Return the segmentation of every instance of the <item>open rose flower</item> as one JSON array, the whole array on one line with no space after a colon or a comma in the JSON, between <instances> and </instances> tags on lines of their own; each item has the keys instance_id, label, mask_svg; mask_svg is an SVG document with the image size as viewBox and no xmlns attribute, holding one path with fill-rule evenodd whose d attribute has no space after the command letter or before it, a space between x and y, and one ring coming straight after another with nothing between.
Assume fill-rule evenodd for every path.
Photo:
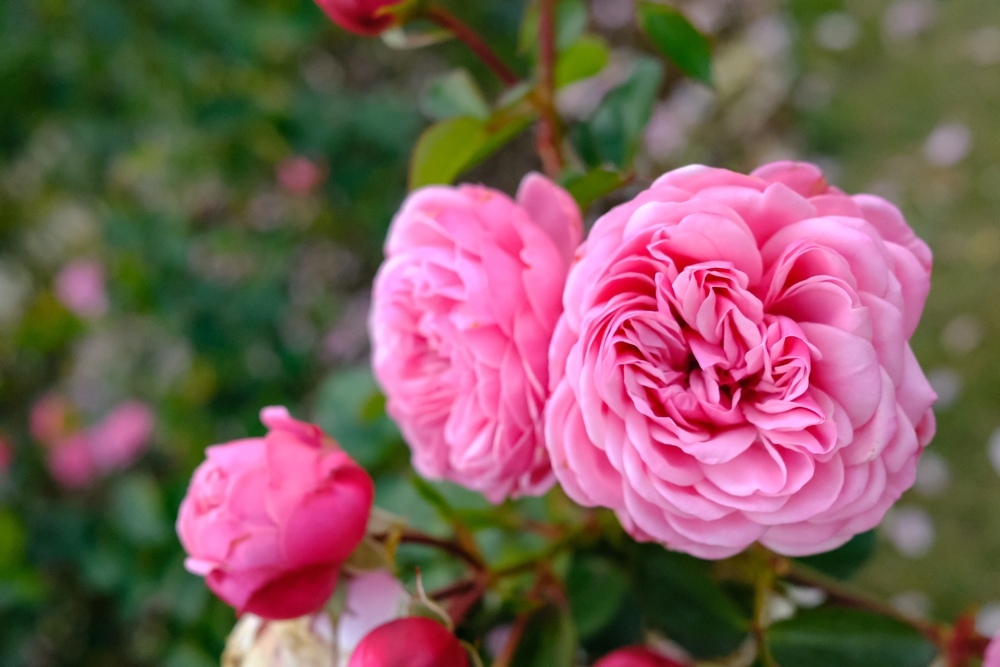
<instances>
[{"instance_id":1,"label":"open rose flower","mask_svg":"<svg viewBox=\"0 0 1000 667\"><path fill-rule=\"evenodd\" d=\"M221 598L242 613L249 612L266 619L287 619L309 614L322 607L335 588L341 566L362 540L373 500L373 484L366 472L315 426L292 419L284 408L273 407L262 410L261 419L269 431L265 437L241 440L208 448L207 459L195 472L180 511L176 530L189 556L185 563L190 572L206 577L206 584Z\"/></svg>"},{"instance_id":2,"label":"open rose flower","mask_svg":"<svg viewBox=\"0 0 1000 667\"><path fill-rule=\"evenodd\" d=\"M877 524L894 501L914 482L917 458L934 433L934 395L908 344L928 295L931 254L892 205L874 195L849 196L829 186L816 166L775 162L747 175L697 165L668 173L635 199L598 219L567 281L563 314L551 345L553 395L547 409L547 440L557 478L570 496L584 505L612 507L630 534L705 558L720 558L739 552L755 541L786 555L805 555L829 550Z\"/></svg>"},{"instance_id":3,"label":"open rose flower","mask_svg":"<svg viewBox=\"0 0 1000 667\"><path fill-rule=\"evenodd\" d=\"M375 373L387 396L387 411L398 422L414 453L414 466L424 477L448 479L482 493L495 503L509 496L542 493L552 485L552 473L543 441L543 410L548 394L548 347L560 310L560 301L568 266L582 234L581 214L569 195L543 177L532 173L521 183L516 202L496 190L474 186L425 188L411 195L393 221L386 245L386 260L376 277L370 323Z\"/></svg>"},{"instance_id":4,"label":"open rose flower","mask_svg":"<svg viewBox=\"0 0 1000 667\"><path fill-rule=\"evenodd\" d=\"M403 0L316 0L317 4L332 21L344 29L357 34L367 36L375 36L394 25L396 18L385 10L401 3Z\"/></svg>"}]
</instances>

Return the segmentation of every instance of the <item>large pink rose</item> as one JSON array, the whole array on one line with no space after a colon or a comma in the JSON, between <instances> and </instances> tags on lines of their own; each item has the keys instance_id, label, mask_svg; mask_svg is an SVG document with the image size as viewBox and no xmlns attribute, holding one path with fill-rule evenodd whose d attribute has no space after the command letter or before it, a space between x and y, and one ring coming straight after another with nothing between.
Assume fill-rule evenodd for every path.
<instances>
[{"instance_id":1,"label":"large pink rose","mask_svg":"<svg viewBox=\"0 0 1000 667\"><path fill-rule=\"evenodd\" d=\"M990 641L990 642L986 650L982 667L1000 667L1000 633Z\"/></svg>"},{"instance_id":2,"label":"large pink rose","mask_svg":"<svg viewBox=\"0 0 1000 667\"><path fill-rule=\"evenodd\" d=\"M548 394L548 348L560 310L560 300L569 264L582 234L581 214L569 195L543 177L532 173L522 183L515 202L499 191L473 186L425 188L411 195L393 221L386 244L386 260L376 277L370 323L375 374L388 397L387 411L398 422L414 453L414 466L424 477L450 480L480 492L495 503L510 495L540 494L552 485L552 473L543 442L543 410Z\"/></svg>"},{"instance_id":3,"label":"large pink rose","mask_svg":"<svg viewBox=\"0 0 1000 667\"><path fill-rule=\"evenodd\" d=\"M369 476L316 426L292 419L284 408L275 407L263 409L260 420L270 429L266 437L242 440L208 448L206 461L196 470L179 513L177 531L189 556L185 563L189 571L202 576L217 595L242 613L249 612L267 619L286 619L306 615L321 608L334 590L341 566L363 538L373 499L373 485Z\"/></svg>"},{"instance_id":4,"label":"large pink rose","mask_svg":"<svg viewBox=\"0 0 1000 667\"><path fill-rule=\"evenodd\" d=\"M556 475L566 492L581 504L614 508L630 534L705 558L726 558L756 541L785 555L806 555L830 550L876 525L894 501L914 482L917 458L934 433L934 395L908 344L928 295L931 254L892 205L873 195L848 196L827 184L816 166L776 162L747 175L697 165L670 172L632 201L616 208L597 221L567 281L563 314L552 343L551 370L554 392L546 411L547 441Z\"/></svg>"}]
</instances>

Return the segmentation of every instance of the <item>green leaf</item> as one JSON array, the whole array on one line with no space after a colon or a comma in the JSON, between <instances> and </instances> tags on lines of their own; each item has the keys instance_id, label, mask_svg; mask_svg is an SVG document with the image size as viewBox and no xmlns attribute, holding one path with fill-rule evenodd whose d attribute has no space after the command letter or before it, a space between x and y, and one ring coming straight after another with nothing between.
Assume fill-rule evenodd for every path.
<instances>
[{"instance_id":1,"label":"green leaf","mask_svg":"<svg viewBox=\"0 0 1000 667\"><path fill-rule=\"evenodd\" d=\"M627 177L619 171L601 168L596 168L584 173L573 174L563 179L563 185L570 194L575 199L581 210L586 210L598 199L607 195L624 186L627 182Z\"/></svg>"},{"instance_id":2,"label":"green leaf","mask_svg":"<svg viewBox=\"0 0 1000 667\"><path fill-rule=\"evenodd\" d=\"M556 12L556 42L557 50L562 51L577 41L586 29L589 18L585 0L560 0ZM537 49L539 26L539 4L536 0L528 4L523 17L518 42L518 49L522 54Z\"/></svg>"},{"instance_id":3,"label":"green leaf","mask_svg":"<svg viewBox=\"0 0 1000 667\"><path fill-rule=\"evenodd\" d=\"M828 607L802 611L791 619L777 623L769 629L768 639L774 658L779 664L797 667L842 667L846 665L853 667L927 667L935 658L936 648L910 625L894 619L853 609Z\"/></svg>"},{"instance_id":4,"label":"green leaf","mask_svg":"<svg viewBox=\"0 0 1000 667\"><path fill-rule=\"evenodd\" d=\"M436 184L450 184L464 171L471 166L475 157L486 145L489 139L489 134L483 121L474 117L463 116L442 121L430 126L419 138L411 159L409 182L410 189Z\"/></svg>"},{"instance_id":5,"label":"green leaf","mask_svg":"<svg viewBox=\"0 0 1000 667\"><path fill-rule=\"evenodd\" d=\"M5 509L0 509L0 572L7 572L13 570L22 563L24 556L26 537L24 528L20 520L12 511Z\"/></svg>"},{"instance_id":6,"label":"green leaf","mask_svg":"<svg viewBox=\"0 0 1000 667\"><path fill-rule=\"evenodd\" d=\"M869 559L873 555L876 545L875 531L869 531L856 536L846 544L830 552L807 557L803 557L796 559L808 566L831 576L841 579L848 579L860 569Z\"/></svg>"},{"instance_id":7,"label":"green leaf","mask_svg":"<svg viewBox=\"0 0 1000 667\"><path fill-rule=\"evenodd\" d=\"M677 9L648 0L640 0L639 9L639 23L641 28L657 48L685 74L708 85L712 85L711 49L708 41Z\"/></svg>"},{"instance_id":8,"label":"green leaf","mask_svg":"<svg viewBox=\"0 0 1000 667\"><path fill-rule=\"evenodd\" d=\"M629 589L630 581L628 576L618 564L608 558L593 554L577 553L572 559L566 582L566 587L573 621L581 638L585 640L597 634L614 620Z\"/></svg>"},{"instance_id":9,"label":"green leaf","mask_svg":"<svg viewBox=\"0 0 1000 667\"><path fill-rule=\"evenodd\" d=\"M530 125L534 115L527 105L518 103L514 108L501 110L487 121L467 116L448 119L431 126L421 135L411 158L410 175L410 189L436 184L451 184L464 172L489 157Z\"/></svg>"},{"instance_id":10,"label":"green leaf","mask_svg":"<svg viewBox=\"0 0 1000 667\"><path fill-rule=\"evenodd\" d=\"M610 58L610 50L605 40L599 36L591 35L584 35L561 53L558 58L555 70L555 86L560 88L580 80L594 76L604 69Z\"/></svg>"},{"instance_id":11,"label":"green leaf","mask_svg":"<svg viewBox=\"0 0 1000 667\"><path fill-rule=\"evenodd\" d=\"M686 555L667 551L655 545L645 545L638 550L640 556L635 590L648 622L698 658L712 658L727 655L736 649L743 641L748 632L749 620L733 599L729 597L711 577L709 564ZM789 667L806 667L795 663L789 663Z\"/></svg>"},{"instance_id":12,"label":"green leaf","mask_svg":"<svg viewBox=\"0 0 1000 667\"><path fill-rule=\"evenodd\" d=\"M466 116L486 120L490 114L490 109L477 83L467 70L458 69L432 81L425 92L421 102L421 110L432 119L441 120L461 116Z\"/></svg>"},{"instance_id":13,"label":"green leaf","mask_svg":"<svg viewBox=\"0 0 1000 667\"><path fill-rule=\"evenodd\" d=\"M550 606L543 608L531 616L511 664L520 667L574 667L577 650L576 633L568 610Z\"/></svg>"},{"instance_id":14,"label":"green leaf","mask_svg":"<svg viewBox=\"0 0 1000 667\"><path fill-rule=\"evenodd\" d=\"M331 375L320 388L314 420L325 432L332 436L351 457L368 470L373 471L383 464L395 453L401 450L401 437L394 423L384 412L384 401L370 369L366 366L338 371Z\"/></svg>"},{"instance_id":15,"label":"green leaf","mask_svg":"<svg viewBox=\"0 0 1000 667\"><path fill-rule=\"evenodd\" d=\"M643 57L637 61L629 77L623 84L606 95L590 119L583 125L578 127L576 140L582 156L594 166L613 164L624 170L630 165L639 147L643 134L651 116L658 91L663 78L663 66L656 59Z\"/></svg>"}]
</instances>

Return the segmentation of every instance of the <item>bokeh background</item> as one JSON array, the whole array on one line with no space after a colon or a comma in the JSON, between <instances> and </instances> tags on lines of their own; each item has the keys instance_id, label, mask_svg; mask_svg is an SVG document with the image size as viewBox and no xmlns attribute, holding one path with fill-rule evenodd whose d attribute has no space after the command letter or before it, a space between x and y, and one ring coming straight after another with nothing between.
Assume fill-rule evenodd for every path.
<instances>
[{"instance_id":1,"label":"bokeh background","mask_svg":"<svg viewBox=\"0 0 1000 667\"><path fill-rule=\"evenodd\" d=\"M5 0L0 15L0 665L45 667L61 665L199 667L214 665L234 616L183 569L172 521L192 470L208 444L261 433L256 414L263 405L282 404L330 429L378 478L379 504L429 522L432 515L410 481L405 447L384 417L366 363L365 319L369 286L390 217L404 196L409 150L436 110L427 89L457 66L469 67L489 95L500 89L457 43L403 52L338 31L309 0ZM939 394L939 434L923 460L917 482L877 532L876 554L858 580L911 613L946 618L978 605L981 631L1000 630L1000 110L1000 4L987 0L688 0L677 3L714 42L715 89L667 74L639 155L635 190L666 169L697 161L743 170L773 158L799 157L817 161L844 190L876 192L896 202L935 251L934 289L914 345ZM568 119L587 117L605 93L622 80L641 45L627 0L591 0L591 26L615 47L605 72L561 91L559 106ZM449 4L524 74L530 68L517 48L521 0L457 0ZM527 135L466 176L511 191L524 171L538 167ZM133 407L130 439L108 434L123 405ZM615 202L599 201L591 217Z\"/></svg>"}]
</instances>

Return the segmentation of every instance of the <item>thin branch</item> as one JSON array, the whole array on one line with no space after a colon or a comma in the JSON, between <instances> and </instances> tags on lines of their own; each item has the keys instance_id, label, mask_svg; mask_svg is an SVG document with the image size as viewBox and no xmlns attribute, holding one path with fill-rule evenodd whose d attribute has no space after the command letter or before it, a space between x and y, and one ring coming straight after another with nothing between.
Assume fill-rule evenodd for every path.
<instances>
[{"instance_id":1,"label":"thin branch","mask_svg":"<svg viewBox=\"0 0 1000 667\"><path fill-rule=\"evenodd\" d=\"M540 0L539 29L539 51L540 79L537 94L541 114L537 137L537 150L546 174L553 178L560 174L564 165L563 157L560 148L562 137L561 123L555 107L555 72L557 56L556 39L556 8L557 0Z\"/></svg>"},{"instance_id":2,"label":"thin branch","mask_svg":"<svg viewBox=\"0 0 1000 667\"><path fill-rule=\"evenodd\" d=\"M406 529L399 534L399 542L402 543L423 545L444 551L464 561L474 570L481 571L485 569L486 565L479 556L466 549L456 541L436 537L410 529ZM390 537L389 533L372 534L372 538L378 541L384 541Z\"/></svg>"},{"instance_id":3,"label":"thin branch","mask_svg":"<svg viewBox=\"0 0 1000 667\"><path fill-rule=\"evenodd\" d=\"M780 565L776 568L788 582L823 590L830 600L841 605L868 611L900 621L915 628L931 641L938 645L942 644L945 633L942 627L936 624L909 616L883 601L850 585L789 559L781 559Z\"/></svg>"},{"instance_id":4,"label":"thin branch","mask_svg":"<svg viewBox=\"0 0 1000 667\"><path fill-rule=\"evenodd\" d=\"M509 87L516 85L521 79L506 65L489 45L485 43L473 29L445 9L438 7L429 7L424 14L430 20L449 31L462 42Z\"/></svg>"}]
</instances>

